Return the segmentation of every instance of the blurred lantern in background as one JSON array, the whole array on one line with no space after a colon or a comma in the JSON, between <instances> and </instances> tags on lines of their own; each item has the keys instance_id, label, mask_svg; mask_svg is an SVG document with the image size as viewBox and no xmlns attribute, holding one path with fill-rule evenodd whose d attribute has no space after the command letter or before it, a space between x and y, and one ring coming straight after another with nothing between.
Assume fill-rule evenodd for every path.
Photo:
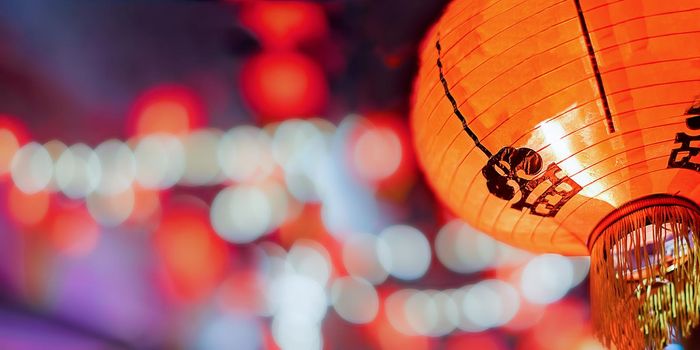
<instances>
[{"instance_id":1,"label":"blurred lantern in background","mask_svg":"<svg viewBox=\"0 0 700 350\"><path fill-rule=\"evenodd\" d=\"M266 49L293 49L302 42L325 37L328 31L325 15L321 5L312 2L286 1L262 2L255 1L244 4L240 17L240 21L257 36Z\"/></svg>"},{"instance_id":2,"label":"blurred lantern in background","mask_svg":"<svg viewBox=\"0 0 700 350\"><path fill-rule=\"evenodd\" d=\"M700 208L700 104L697 99L700 94L699 46L686 44L700 41L699 11L694 0L656 3L633 1L533 3L488 1L477 6L468 1L453 1L425 40L415 93L412 124L418 156L432 186L446 204L475 227L502 240L533 251L592 256L591 295L598 334L607 343L622 349L661 348L678 337L686 337L700 321L700 301L695 293L700 286ZM528 293L533 302L555 297Z\"/></svg>"},{"instance_id":3,"label":"blurred lantern in background","mask_svg":"<svg viewBox=\"0 0 700 350\"><path fill-rule=\"evenodd\" d=\"M165 286L177 300L186 301L195 301L211 292L214 287L223 279L228 261L229 252L223 241L216 235L209 222L207 206L197 199L189 197L177 199L165 209L160 224L155 230L153 238L156 250L160 258Z\"/></svg>"},{"instance_id":4,"label":"blurred lantern in background","mask_svg":"<svg viewBox=\"0 0 700 350\"><path fill-rule=\"evenodd\" d=\"M324 71L314 60L300 52L301 45L325 38L328 34L328 27L323 9L320 4L305 2L289 1L277 2L250 2L242 5L241 22L257 36L264 50L247 61L242 68L240 76L241 93L245 101L257 117L258 122L265 123L296 117L311 117L322 113L326 106L329 92Z\"/></svg>"},{"instance_id":5,"label":"blurred lantern in background","mask_svg":"<svg viewBox=\"0 0 700 350\"><path fill-rule=\"evenodd\" d=\"M286 53L279 53L263 53L253 57L243 66L241 73L241 92L245 100L261 123L266 123L293 117L310 117L321 113L325 107L327 101L328 89L325 76L320 67L311 59L301 54L292 52Z\"/></svg>"},{"instance_id":6,"label":"blurred lantern in background","mask_svg":"<svg viewBox=\"0 0 700 350\"><path fill-rule=\"evenodd\" d=\"M170 84L163 84L152 87L141 94L132 107L129 118L129 127L132 134L137 135L145 135L157 133L167 133L177 135L182 135L205 124L203 106L201 101L191 89L182 85Z\"/></svg>"}]
</instances>

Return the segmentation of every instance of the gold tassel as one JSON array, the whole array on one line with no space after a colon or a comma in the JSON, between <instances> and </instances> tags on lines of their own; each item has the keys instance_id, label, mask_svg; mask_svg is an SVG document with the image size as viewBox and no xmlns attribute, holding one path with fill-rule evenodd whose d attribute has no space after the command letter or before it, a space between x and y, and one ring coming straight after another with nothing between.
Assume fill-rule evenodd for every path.
<instances>
[{"instance_id":1,"label":"gold tassel","mask_svg":"<svg viewBox=\"0 0 700 350\"><path fill-rule=\"evenodd\" d=\"M619 209L601 222L592 237L590 284L593 322L598 335L606 346L615 345L618 350L663 349L667 344L688 336L693 328L700 322L700 296L697 291L700 286L700 211L695 204L679 197L655 196L633 202Z\"/></svg>"}]
</instances>

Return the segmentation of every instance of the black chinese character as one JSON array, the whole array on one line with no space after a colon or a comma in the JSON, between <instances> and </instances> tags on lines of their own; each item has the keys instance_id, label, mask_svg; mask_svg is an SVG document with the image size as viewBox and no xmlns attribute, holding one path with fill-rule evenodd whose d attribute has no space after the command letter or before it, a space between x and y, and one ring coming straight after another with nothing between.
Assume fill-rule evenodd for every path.
<instances>
[{"instance_id":1,"label":"black chinese character","mask_svg":"<svg viewBox=\"0 0 700 350\"><path fill-rule=\"evenodd\" d=\"M675 139L675 143L681 145L678 147L671 150L668 162L668 168L684 168L700 172L700 163L691 161L700 154L700 135L689 135L684 132L676 133ZM687 110L686 114L691 116L686 119L686 124L689 129L694 130L700 130L700 115L692 115L695 114L700 114L700 103L696 102L691 108ZM697 142L694 146L693 142Z\"/></svg>"},{"instance_id":2,"label":"black chinese character","mask_svg":"<svg viewBox=\"0 0 700 350\"><path fill-rule=\"evenodd\" d=\"M529 208L531 213L538 216L553 217L562 207L567 202L583 188L566 174L556 163L551 163L542 175L528 182L525 186L521 188L521 199L510 207L520 210L525 208ZM542 191L541 195L535 196L539 191Z\"/></svg>"},{"instance_id":3,"label":"black chinese character","mask_svg":"<svg viewBox=\"0 0 700 350\"><path fill-rule=\"evenodd\" d=\"M493 155L482 169L482 174L486 179L489 192L501 199L510 200L514 197L516 192L521 188L541 170L542 166L542 157L535 151L528 148L521 148L503 147L500 151Z\"/></svg>"},{"instance_id":4,"label":"black chinese character","mask_svg":"<svg viewBox=\"0 0 700 350\"><path fill-rule=\"evenodd\" d=\"M529 209L531 214L541 216L554 217L564 204L581 190L581 186L566 175L558 165L551 163L541 176L537 177L543 165L541 156L534 150L527 148L520 148L504 147L499 152L492 156L482 170L482 174L486 179L489 192L501 199L512 200L519 191L520 198L510 207L518 210Z\"/></svg>"}]
</instances>

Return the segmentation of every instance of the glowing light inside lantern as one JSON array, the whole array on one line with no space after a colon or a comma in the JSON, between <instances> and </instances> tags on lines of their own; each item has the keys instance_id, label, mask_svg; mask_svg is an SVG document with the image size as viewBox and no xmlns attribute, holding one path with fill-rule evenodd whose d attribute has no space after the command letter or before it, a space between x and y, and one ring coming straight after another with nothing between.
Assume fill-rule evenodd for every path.
<instances>
[{"instance_id":1,"label":"glowing light inside lantern","mask_svg":"<svg viewBox=\"0 0 700 350\"><path fill-rule=\"evenodd\" d=\"M579 194L592 198L594 197L607 202L616 207L620 204L615 200L610 193L604 193L607 187L604 182L588 172L585 168L579 161L573 152L569 141L565 141L566 132L559 122L554 120L548 120L538 125L546 141L550 146L556 157L557 163L571 178L583 187ZM575 106L571 106L566 108L572 110L567 113L579 113L578 109L572 108Z\"/></svg>"}]
</instances>

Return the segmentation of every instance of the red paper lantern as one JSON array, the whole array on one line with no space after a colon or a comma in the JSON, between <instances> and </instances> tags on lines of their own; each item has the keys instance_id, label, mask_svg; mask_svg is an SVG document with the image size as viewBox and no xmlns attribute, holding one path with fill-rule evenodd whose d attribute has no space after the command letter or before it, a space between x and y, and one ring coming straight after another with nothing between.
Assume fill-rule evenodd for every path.
<instances>
[{"instance_id":1,"label":"red paper lantern","mask_svg":"<svg viewBox=\"0 0 700 350\"><path fill-rule=\"evenodd\" d=\"M700 102L700 27L698 2L689 0L657 2L629 1L461 1L453 1L425 40L416 84L412 123L418 157L435 192L456 213L476 227L508 243L535 251L577 255L592 255L591 280L594 318L601 336L621 349L651 347L659 348L670 341L672 334L686 336L700 321L700 300L695 292L700 288L700 208Z\"/></svg>"}]
</instances>

